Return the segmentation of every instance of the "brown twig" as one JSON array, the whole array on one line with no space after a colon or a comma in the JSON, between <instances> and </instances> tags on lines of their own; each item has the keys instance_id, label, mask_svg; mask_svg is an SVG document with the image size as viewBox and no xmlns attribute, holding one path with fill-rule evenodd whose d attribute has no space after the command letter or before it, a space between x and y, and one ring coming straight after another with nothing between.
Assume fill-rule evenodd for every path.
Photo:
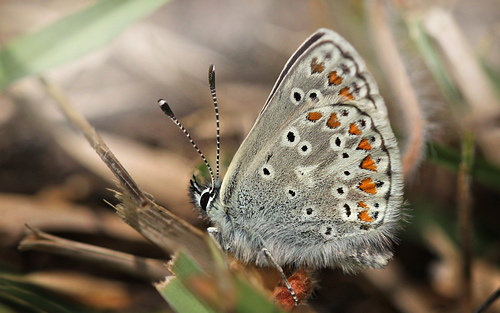
<instances>
[{"instance_id":1,"label":"brown twig","mask_svg":"<svg viewBox=\"0 0 500 313\"><path fill-rule=\"evenodd\" d=\"M121 186L131 195L132 199L138 207L145 207L148 203L148 199L126 170L110 150L99 135L86 119L81 114L75 110L63 94L59 88L52 84L51 84L45 79L41 77L40 80L48 92L54 99L64 114L85 137L92 147L103 161L113 173L118 180Z\"/></svg>"},{"instance_id":2,"label":"brown twig","mask_svg":"<svg viewBox=\"0 0 500 313\"><path fill-rule=\"evenodd\" d=\"M491 295L475 310L474 309L474 313L482 313L486 311L491 305L493 302L497 300L500 296L500 288L499 288Z\"/></svg>"},{"instance_id":3,"label":"brown twig","mask_svg":"<svg viewBox=\"0 0 500 313\"><path fill-rule=\"evenodd\" d=\"M35 250L48 252L94 263L121 271L138 278L150 281L159 281L172 274L166 268L164 260L148 259L87 244L76 242L51 235L26 225L27 229L27 234L24 239L19 243L19 250Z\"/></svg>"},{"instance_id":4,"label":"brown twig","mask_svg":"<svg viewBox=\"0 0 500 313\"><path fill-rule=\"evenodd\" d=\"M60 89L51 84L45 79L41 79L43 85L70 122L82 133L115 176L123 189L123 193L115 192L115 196L122 202L114 208L122 219L149 240L166 252L170 254L180 249L184 249L195 258L198 263L207 269L211 268L211 255L205 241L206 235L202 232L157 204L144 193L97 133L88 122L69 102Z\"/></svg>"}]
</instances>

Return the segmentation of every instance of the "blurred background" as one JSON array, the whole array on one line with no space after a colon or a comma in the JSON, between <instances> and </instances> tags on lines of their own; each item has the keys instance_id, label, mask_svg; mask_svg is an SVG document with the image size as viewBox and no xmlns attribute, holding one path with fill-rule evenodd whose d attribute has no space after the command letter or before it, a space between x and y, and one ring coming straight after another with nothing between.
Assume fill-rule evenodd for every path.
<instances>
[{"instance_id":1,"label":"blurred background","mask_svg":"<svg viewBox=\"0 0 500 313\"><path fill-rule=\"evenodd\" d=\"M58 236L145 257L163 259L168 258L119 219L111 205L118 202L107 188L116 189L112 175L88 144L60 114L46 88L34 75L42 75L51 84L58 87L73 105L89 120L140 186L166 208L202 230L208 226L192 208L187 193L189 177L203 164L184 136L159 110L156 101L164 97L212 164L215 158L215 122L207 79L208 65L214 63L221 121L223 171L254 122L287 59L308 36L320 27L331 28L347 39L365 59L385 98L393 127L401 146L405 176L408 220L390 265L384 270L368 270L357 276L344 275L339 269L324 269L317 276L317 286L309 302L310 312L454 312L468 308L464 274L471 270L472 307L476 307L500 286L500 100L500 2L494 0L430 1L297 1L275 0L247 1L156 1L144 15L120 12L116 1L25 1L4 0L0 2L0 82L3 90L0 96L0 286L13 282L30 284L0 291L0 312L40 312L19 300L13 291L31 287L30 292L78 312L167 312L171 311L149 282L77 259L41 251L18 251L26 224ZM103 24L82 24L74 36L65 38L73 17L93 7L111 12L101 17ZM8 49L16 45L31 60L18 75L9 69ZM128 21L115 28L114 16L130 14ZM472 228L471 254L466 243L468 226ZM500 312L500 303L496 303L488 312ZM24 35L31 36L20 44L16 40ZM45 45L56 37L55 45ZM51 36L40 32L49 29Z\"/></svg>"}]
</instances>

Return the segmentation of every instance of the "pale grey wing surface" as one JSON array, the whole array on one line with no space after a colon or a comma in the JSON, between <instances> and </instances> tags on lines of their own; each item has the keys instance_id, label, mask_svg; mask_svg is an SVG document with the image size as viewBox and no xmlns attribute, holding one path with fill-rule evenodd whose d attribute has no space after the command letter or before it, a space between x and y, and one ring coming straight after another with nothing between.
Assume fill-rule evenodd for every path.
<instances>
[{"instance_id":1,"label":"pale grey wing surface","mask_svg":"<svg viewBox=\"0 0 500 313\"><path fill-rule=\"evenodd\" d=\"M221 201L236 223L243 225L250 233L258 235L280 264L306 264L320 266L343 265L346 270L361 265L376 267L382 266L390 255L386 250L399 215L402 196L401 171L398 148L388 121L385 106L376 86L363 61L349 43L332 31L321 29L311 36L290 59L278 80L254 126L236 154L221 187ZM255 251L238 251L238 246L245 247L249 244L235 246L235 254L250 260Z\"/></svg>"}]
</instances>

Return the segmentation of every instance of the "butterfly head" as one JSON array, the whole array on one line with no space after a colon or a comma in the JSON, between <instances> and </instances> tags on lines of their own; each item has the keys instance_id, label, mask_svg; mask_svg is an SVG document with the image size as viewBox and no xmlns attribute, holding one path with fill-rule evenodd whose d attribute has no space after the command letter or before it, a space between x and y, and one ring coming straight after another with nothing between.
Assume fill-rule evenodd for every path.
<instances>
[{"instance_id":1,"label":"butterfly head","mask_svg":"<svg viewBox=\"0 0 500 313\"><path fill-rule=\"evenodd\" d=\"M210 182L208 183L202 184L197 181L195 176L193 174L193 178L190 181L189 194L191 198L192 202L199 211L205 216L209 213L212 206L214 202L218 197L221 185L220 180L216 180L214 184Z\"/></svg>"}]
</instances>

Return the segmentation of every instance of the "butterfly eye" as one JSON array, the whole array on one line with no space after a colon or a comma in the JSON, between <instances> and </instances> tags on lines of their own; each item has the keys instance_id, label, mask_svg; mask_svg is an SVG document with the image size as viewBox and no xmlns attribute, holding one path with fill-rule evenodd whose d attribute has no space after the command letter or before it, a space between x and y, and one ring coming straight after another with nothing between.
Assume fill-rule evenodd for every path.
<instances>
[{"instance_id":1,"label":"butterfly eye","mask_svg":"<svg viewBox=\"0 0 500 313\"><path fill-rule=\"evenodd\" d=\"M210 199L210 193L208 191L204 191L206 192L203 192L200 198L200 203L199 201L200 207L201 209L205 211L207 210L207 206Z\"/></svg>"}]
</instances>

